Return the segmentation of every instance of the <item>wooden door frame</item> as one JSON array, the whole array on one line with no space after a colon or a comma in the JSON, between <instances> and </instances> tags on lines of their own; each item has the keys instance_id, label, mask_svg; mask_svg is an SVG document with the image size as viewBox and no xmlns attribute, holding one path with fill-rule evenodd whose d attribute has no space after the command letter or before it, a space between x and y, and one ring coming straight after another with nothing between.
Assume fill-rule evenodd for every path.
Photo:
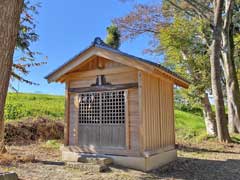
<instances>
[{"instance_id":1,"label":"wooden door frame","mask_svg":"<svg viewBox=\"0 0 240 180\"><path fill-rule=\"evenodd\" d=\"M128 102L129 101L128 94L128 89L123 89L119 90L114 90L100 91L96 91L78 92L80 93L73 92L71 93L75 95L74 100L74 102L75 104L77 100L79 102L79 94L81 94L95 92L107 92L120 91L124 91L125 114L125 145L122 147L113 147L109 146L109 147L100 146L96 146L93 148L100 149L108 149L125 150L130 150L130 138L131 140L130 125L129 111ZM76 105L73 107L77 108L75 112L76 113L78 114L74 117L76 117L76 122L75 120L74 126L78 126L73 129L76 130L75 142L77 146L84 148L85 148L88 146L86 145L80 145L79 142L79 108L79 104L76 107ZM91 148L89 145L88 147Z\"/></svg>"}]
</instances>

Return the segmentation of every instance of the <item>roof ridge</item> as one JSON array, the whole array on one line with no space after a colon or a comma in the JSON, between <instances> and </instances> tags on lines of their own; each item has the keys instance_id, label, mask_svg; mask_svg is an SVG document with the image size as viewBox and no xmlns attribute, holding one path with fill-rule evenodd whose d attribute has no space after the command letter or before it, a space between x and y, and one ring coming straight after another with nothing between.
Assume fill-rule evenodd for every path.
<instances>
[{"instance_id":1,"label":"roof ridge","mask_svg":"<svg viewBox=\"0 0 240 180\"><path fill-rule=\"evenodd\" d=\"M169 73L183 81L184 81L189 84L190 84L190 81L183 77L178 74L167 67L159 63L154 62L149 60L138 57L134 55L129 54L118 49L116 49L112 47L107 44L99 37L95 37L94 41L93 41L89 47L83 50L68 61L66 62L58 68L46 76L45 77L46 79L51 75L57 71L58 69L62 68L67 64L74 60L76 57L80 55L85 51L92 47L97 47L111 51L122 55L127 56L134 59L142 62L145 63L152 65L168 73Z\"/></svg>"},{"instance_id":2,"label":"roof ridge","mask_svg":"<svg viewBox=\"0 0 240 180\"><path fill-rule=\"evenodd\" d=\"M93 40L92 45L95 45L93 46L98 45L103 46L117 50L118 49L113 48L109 45L104 42L100 37L95 37L94 42Z\"/></svg>"},{"instance_id":3,"label":"roof ridge","mask_svg":"<svg viewBox=\"0 0 240 180\"><path fill-rule=\"evenodd\" d=\"M171 74L187 82L188 83L190 83L190 81L183 77L178 74L167 67L159 63L154 62L137 56L129 54L118 49L113 48L104 42L100 37L96 37L92 43L92 45L97 47L104 48L109 50L114 51L117 53L119 53L126 56L133 58L138 60L155 66L161 69L166 71Z\"/></svg>"}]
</instances>

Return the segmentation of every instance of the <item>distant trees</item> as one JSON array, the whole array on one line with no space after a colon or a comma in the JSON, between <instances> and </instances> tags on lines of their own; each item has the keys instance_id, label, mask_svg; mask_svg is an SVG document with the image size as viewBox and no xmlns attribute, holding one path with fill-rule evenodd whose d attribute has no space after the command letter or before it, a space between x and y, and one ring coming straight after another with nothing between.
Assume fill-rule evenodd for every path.
<instances>
[{"instance_id":1,"label":"distant trees","mask_svg":"<svg viewBox=\"0 0 240 180\"><path fill-rule=\"evenodd\" d=\"M223 20L222 27L222 39L221 58L223 66L223 70L225 75L226 83L226 89L228 105L228 114L229 128L230 132L235 132L236 129L239 133L240 131L240 94L239 85L237 77L237 73L236 69L234 56L235 52L235 50L237 50L236 44L234 41L234 37L239 35L240 31L239 27L240 19L239 15L238 15L240 11L240 2L239 0L233 1L235 0L225 0L224 3L225 3L225 7L223 12L224 16L222 16Z\"/></svg>"},{"instance_id":2,"label":"distant trees","mask_svg":"<svg viewBox=\"0 0 240 180\"><path fill-rule=\"evenodd\" d=\"M202 37L201 39L202 32L201 30L206 28L206 23L195 18L193 19L185 19L183 12L170 12L175 10L164 3L164 8L161 4L155 5L141 5L143 4L134 6L134 10L124 17L114 19L114 23L119 27L124 39L134 38L142 34L150 34L153 38L152 45L148 51L155 53L165 53L165 65L174 70L191 81L192 83L187 91L182 91L186 96L191 105L200 104L202 107L207 133L210 135L216 135L216 123L214 114L209 100L208 93L211 89L210 76L210 69L208 47L207 43L202 43ZM174 18L174 22L170 22L170 18Z\"/></svg>"},{"instance_id":3,"label":"distant trees","mask_svg":"<svg viewBox=\"0 0 240 180\"><path fill-rule=\"evenodd\" d=\"M105 40L106 44L107 44L113 48L118 49L120 46L120 38L121 36L117 26L116 26L112 24L112 25L106 28L107 32L107 35Z\"/></svg>"},{"instance_id":4,"label":"distant trees","mask_svg":"<svg viewBox=\"0 0 240 180\"><path fill-rule=\"evenodd\" d=\"M1 0L0 3L0 25L1 29L0 34L0 85L0 152L4 152L5 151L4 140L4 108L8 89L10 77L11 76L13 61L13 57L14 51L17 41L18 30L19 30L20 15L22 11L23 5L23 0Z\"/></svg>"},{"instance_id":5,"label":"distant trees","mask_svg":"<svg viewBox=\"0 0 240 180\"><path fill-rule=\"evenodd\" d=\"M210 54L211 76L212 90L214 95L216 114L216 118L218 137L220 142L229 142L230 140L228 129L226 116L222 89L221 80L221 68L220 64L221 52L221 47L222 19L222 12L224 4L224 0L215 0L213 6L213 12L214 16L213 17L213 21L212 26L213 24L212 33L212 40L210 48Z\"/></svg>"},{"instance_id":6,"label":"distant trees","mask_svg":"<svg viewBox=\"0 0 240 180\"><path fill-rule=\"evenodd\" d=\"M238 40L239 28L239 1L227 0L182 0L178 1L174 0L165 0L158 4L150 5L140 4L136 5L132 11L124 17L114 19L113 21L118 27L124 39L134 38L139 35L144 34L150 34L153 38L151 52L155 53L164 52L166 59L166 63L169 67L179 71L183 76L187 76L191 78L193 83L187 93L203 105L203 111L205 115L205 122L209 119L214 119L214 116L207 95L212 92L215 100L216 119L219 141L226 142L230 142L224 104L223 88L226 88L227 101L228 105L228 119L232 133L235 127L239 132L240 114L240 95L235 63L234 51L237 46L234 39ZM176 27L177 23L181 23L182 26ZM187 26L190 22L191 26Z\"/></svg>"},{"instance_id":7,"label":"distant trees","mask_svg":"<svg viewBox=\"0 0 240 180\"><path fill-rule=\"evenodd\" d=\"M161 42L158 48L159 50L164 52L166 57L165 65L173 68L176 72L182 76L187 78L191 81L191 85L187 91L181 91L188 96L185 96L192 105L197 104L201 105L205 122L207 134L215 136L217 134L216 129L216 124L214 114L209 100L208 93L211 89L210 76L210 69L208 48L207 45L202 43L202 39L200 37L201 32L200 29L204 27L204 23L194 18L191 20L187 20L178 15L174 21L171 25L161 28L159 34L159 38Z\"/></svg>"}]
</instances>

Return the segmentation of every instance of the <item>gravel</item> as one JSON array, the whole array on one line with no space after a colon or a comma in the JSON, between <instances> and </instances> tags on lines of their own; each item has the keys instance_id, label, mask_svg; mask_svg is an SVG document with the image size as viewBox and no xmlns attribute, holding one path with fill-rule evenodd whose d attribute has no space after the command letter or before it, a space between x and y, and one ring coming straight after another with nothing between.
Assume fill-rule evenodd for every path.
<instances>
[{"instance_id":1,"label":"gravel","mask_svg":"<svg viewBox=\"0 0 240 180\"><path fill-rule=\"evenodd\" d=\"M35 155L36 159L36 162L20 163L19 162L8 165L0 165L0 171L15 171L18 175L20 179L29 180L27 179L35 180L39 179L64 180L99 180L103 179L110 180L118 179L125 180L134 180L136 179L141 180L146 179L151 180L155 179L174 180L206 180L210 179L219 180L235 180L240 179L240 145L234 144L229 145L205 142L201 144L182 144L179 146L178 157L177 161L171 163L165 166L148 173L146 173L129 169L117 167L111 167L111 172L101 173L94 173L66 167L62 161L61 163L60 151L55 148L47 148L41 143L19 146L12 146L8 147L8 152L15 154Z\"/></svg>"}]
</instances>

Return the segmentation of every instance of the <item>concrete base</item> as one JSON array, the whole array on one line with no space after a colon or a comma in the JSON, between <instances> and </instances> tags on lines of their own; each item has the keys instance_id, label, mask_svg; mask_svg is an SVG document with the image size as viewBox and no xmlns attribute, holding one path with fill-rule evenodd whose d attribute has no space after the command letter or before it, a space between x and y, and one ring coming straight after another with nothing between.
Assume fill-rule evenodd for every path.
<instances>
[{"instance_id":1,"label":"concrete base","mask_svg":"<svg viewBox=\"0 0 240 180\"><path fill-rule=\"evenodd\" d=\"M73 162L66 162L66 166L70 168L77 169L81 171L86 171L94 173L102 172L106 172L110 170L109 166L97 164L89 163Z\"/></svg>"},{"instance_id":2,"label":"concrete base","mask_svg":"<svg viewBox=\"0 0 240 180\"><path fill-rule=\"evenodd\" d=\"M18 176L17 175L15 172L7 172L5 173L0 173L0 180L18 180Z\"/></svg>"},{"instance_id":3,"label":"concrete base","mask_svg":"<svg viewBox=\"0 0 240 180\"><path fill-rule=\"evenodd\" d=\"M148 157L136 157L118 156L108 156L111 157L113 159L113 163L116 164L126 167L138 170L145 171L149 171L155 169L168 163L177 159L177 151L175 150L169 150L171 151L162 152L158 154L153 155Z\"/></svg>"},{"instance_id":4,"label":"concrete base","mask_svg":"<svg viewBox=\"0 0 240 180\"><path fill-rule=\"evenodd\" d=\"M103 155L110 158L113 160L113 163L121 166L138 170L145 171L149 171L155 169L168 163L172 161L176 160L177 156L177 152L174 148L173 150L166 151L156 154L152 155L148 157L137 157L127 156L107 155ZM80 153L79 153L68 151L63 150L62 153L62 159L65 161L70 161L74 162L78 161L79 157L81 156Z\"/></svg>"}]
</instances>

